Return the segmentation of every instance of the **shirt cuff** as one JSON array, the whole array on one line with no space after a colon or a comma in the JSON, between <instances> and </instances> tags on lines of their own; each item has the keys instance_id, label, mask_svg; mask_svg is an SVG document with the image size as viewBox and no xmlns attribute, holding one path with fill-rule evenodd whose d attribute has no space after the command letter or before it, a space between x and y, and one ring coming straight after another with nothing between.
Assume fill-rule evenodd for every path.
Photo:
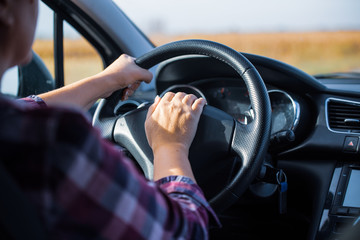
<instances>
[{"instance_id":1,"label":"shirt cuff","mask_svg":"<svg viewBox=\"0 0 360 240\"><path fill-rule=\"evenodd\" d=\"M210 222L215 224L217 227L221 227L221 224L213 209L211 207L205 198L202 190L191 178L183 176L168 176L155 181L167 194L175 193L180 194L184 194L190 197L198 204L202 206L207 210L209 217Z\"/></svg>"},{"instance_id":2,"label":"shirt cuff","mask_svg":"<svg viewBox=\"0 0 360 240\"><path fill-rule=\"evenodd\" d=\"M24 98L23 98L16 100L21 103L24 103L27 107L31 107L36 108L41 107L39 108L47 107L47 106L43 99L36 95L31 95Z\"/></svg>"}]
</instances>

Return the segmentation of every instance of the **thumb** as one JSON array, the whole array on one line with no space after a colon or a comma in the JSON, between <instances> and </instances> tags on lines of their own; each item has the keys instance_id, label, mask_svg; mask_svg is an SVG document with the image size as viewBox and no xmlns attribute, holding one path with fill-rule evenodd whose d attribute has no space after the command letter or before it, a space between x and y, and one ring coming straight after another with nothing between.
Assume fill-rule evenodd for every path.
<instances>
[{"instance_id":1,"label":"thumb","mask_svg":"<svg viewBox=\"0 0 360 240\"><path fill-rule=\"evenodd\" d=\"M149 70L141 68L141 75L142 73L141 80L142 80L147 83L150 83L153 77L152 73Z\"/></svg>"}]
</instances>

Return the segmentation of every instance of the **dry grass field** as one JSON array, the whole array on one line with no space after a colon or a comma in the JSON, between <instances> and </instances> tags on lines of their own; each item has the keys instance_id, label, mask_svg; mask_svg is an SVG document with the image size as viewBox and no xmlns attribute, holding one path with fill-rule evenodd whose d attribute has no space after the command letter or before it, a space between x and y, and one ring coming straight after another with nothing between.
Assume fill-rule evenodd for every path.
<instances>
[{"instance_id":1,"label":"dry grass field","mask_svg":"<svg viewBox=\"0 0 360 240\"><path fill-rule=\"evenodd\" d=\"M252 34L237 34L203 35L173 36L172 37L160 36L152 38L155 44L159 45L171 41L185 39L206 39L222 43L231 47L238 51L261 55L279 60L295 66L311 74L339 71L347 71L355 69L360 69L360 31L354 32L325 32L291 33L274 33Z\"/></svg>"},{"instance_id":2,"label":"dry grass field","mask_svg":"<svg viewBox=\"0 0 360 240\"><path fill-rule=\"evenodd\" d=\"M339 32L273 33L249 34L238 34L234 33L209 35L187 35L177 36L155 35L149 36L156 46L172 41L184 39L206 39L219 42L229 46L239 51L261 55L279 60L295 66L310 74L330 72L355 70L359 71L360 67L360 31L354 31L350 32ZM65 50L65 77L66 83L97 73L102 70L102 61L92 47L82 39L77 40L66 40L64 48ZM34 49L43 59L49 68L53 73L53 52L52 42L43 40L37 40L34 44Z\"/></svg>"},{"instance_id":3,"label":"dry grass field","mask_svg":"<svg viewBox=\"0 0 360 240\"><path fill-rule=\"evenodd\" d=\"M64 72L65 84L68 84L80 79L93 75L99 72L103 69L103 64L101 59L97 53L94 49L86 40L82 39L78 39L74 40L66 39L64 42ZM33 45L33 49L44 61L49 70L54 77L54 59L53 42L48 40L36 40Z\"/></svg>"}]
</instances>

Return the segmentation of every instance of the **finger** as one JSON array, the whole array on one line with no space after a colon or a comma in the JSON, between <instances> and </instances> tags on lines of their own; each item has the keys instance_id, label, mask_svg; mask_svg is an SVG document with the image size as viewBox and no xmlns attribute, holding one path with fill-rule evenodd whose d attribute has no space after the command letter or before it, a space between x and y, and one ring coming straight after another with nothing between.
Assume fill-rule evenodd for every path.
<instances>
[{"instance_id":1,"label":"finger","mask_svg":"<svg viewBox=\"0 0 360 240\"><path fill-rule=\"evenodd\" d=\"M165 101L169 101L169 102L174 98L175 94L176 93L170 92L166 92L168 93L164 93L166 94L161 98Z\"/></svg>"},{"instance_id":2,"label":"finger","mask_svg":"<svg viewBox=\"0 0 360 240\"><path fill-rule=\"evenodd\" d=\"M121 100L123 101L127 100L130 95L129 92L130 90L127 88L126 87L123 91L122 97Z\"/></svg>"},{"instance_id":3,"label":"finger","mask_svg":"<svg viewBox=\"0 0 360 240\"><path fill-rule=\"evenodd\" d=\"M206 103L205 99L201 98L197 98L199 99L196 99L192 105L192 109L196 112L202 112L203 108L204 107Z\"/></svg>"},{"instance_id":4,"label":"finger","mask_svg":"<svg viewBox=\"0 0 360 240\"><path fill-rule=\"evenodd\" d=\"M133 83L128 86L128 88L132 90L133 91L135 91L140 85L140 81L137 81Z\"/></svg>"},{"instance_id":5,"label":"finger","mask_svg":"<svg viewBox=\"0 0 360 240\"><path fill-rule=\"evenodd\" d=\"M135 61L135 58L127 54L124 53L122 54L118 57L118 59L123 58L127 60L128 61Z\"/></svg>"},{"instance_id":6,"label":"finger","mask_svg":"<svg viewBox=\"0 0 360 240\"><path fill-rule=\"evenodd\" d=\"M183 92L177 92L174 97L173 99L178 101L182 102L183 98L187 95Z\"/></svg>"},{"instance_id":7,"label":"finger","mask_svg":"<svg viewBox=\"0 0 360 240\"><path fill-rule=\"evenodd\" d=\"M196 96L192 94L189 94L185 96L182 101L183 101L184 104L192 105L197 98Z\"/></svg>"},{"instance_id":8,"label":"finger","mask_svg":"<svg viewBox=\"0 0 360 240\"><path fill-rule=\"evenodd\" d=\"M140 69L139 74L141 75L138 78L147 83L150 83L153 77L153 74L147 69L143 68L136 64L136 58L132 57L130 57L135 64L135 65L139 67Z\"/></svg>"},{"instance_id":9,"label":"finger","mask_svg":"<svg viewBox=\"0 0 360 240\"><path fill-rule=\"evenodd\" d=\"M122 99L120 100L124 101L128 99L129 97L130 96L134 93L136 89L134 90L131 88L128 87L124 89L123 92Z\"/></svg>"},{"instance_id":10,"label":"finger","mask_svg":"<svg viewBox=\"0 0 360 240\"><path fill-rule=\"evenodd\" d=\"M123 54L124 56L130 59L135 62L136 58L126 54Z\"/></svg>"},{"instance_id":11,"label":"finger","mask_svg":"<svg viewBox=\"0 0 360 240\"><path fill-rule=\"evenodd\" d=\"M152 115L159 103L161 99L159 96L156 96L156 97L153 104L149 107L146 118L147 119Z\"/></svg>"},{"instance_id":12,"label":"finger","mask_svg":"<svg viewBox=\"0 0 360 240\"><path fill-rule=\"evenodd\" d=\"M135 83L131 84L126 88L125 88L123 93L122 100L123 101L128 99L128 97L132 95L140 85L140 81L136 81Z\"/></svg>"}]
</instances>

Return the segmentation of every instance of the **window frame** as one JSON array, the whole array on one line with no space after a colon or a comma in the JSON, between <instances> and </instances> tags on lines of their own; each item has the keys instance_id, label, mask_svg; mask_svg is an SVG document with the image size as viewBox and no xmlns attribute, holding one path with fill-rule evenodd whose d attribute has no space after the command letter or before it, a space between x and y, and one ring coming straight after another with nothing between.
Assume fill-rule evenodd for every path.
<instances>
[{"instance_id":1,"label":"window frame","mask_svg":"<svg viewBox=\"0 0 360 240\"><path fill-rule=\"evenodd\" d=\"M98 53L103 63L104 68L109 65L123 53L121 50L102 28L85 13L70 1L68 0L43 0L41 1L54 11L54 55L55 87L58 88L64 86L64 20L68 23L91 44Z\"/></svg>"}]
</instances>

